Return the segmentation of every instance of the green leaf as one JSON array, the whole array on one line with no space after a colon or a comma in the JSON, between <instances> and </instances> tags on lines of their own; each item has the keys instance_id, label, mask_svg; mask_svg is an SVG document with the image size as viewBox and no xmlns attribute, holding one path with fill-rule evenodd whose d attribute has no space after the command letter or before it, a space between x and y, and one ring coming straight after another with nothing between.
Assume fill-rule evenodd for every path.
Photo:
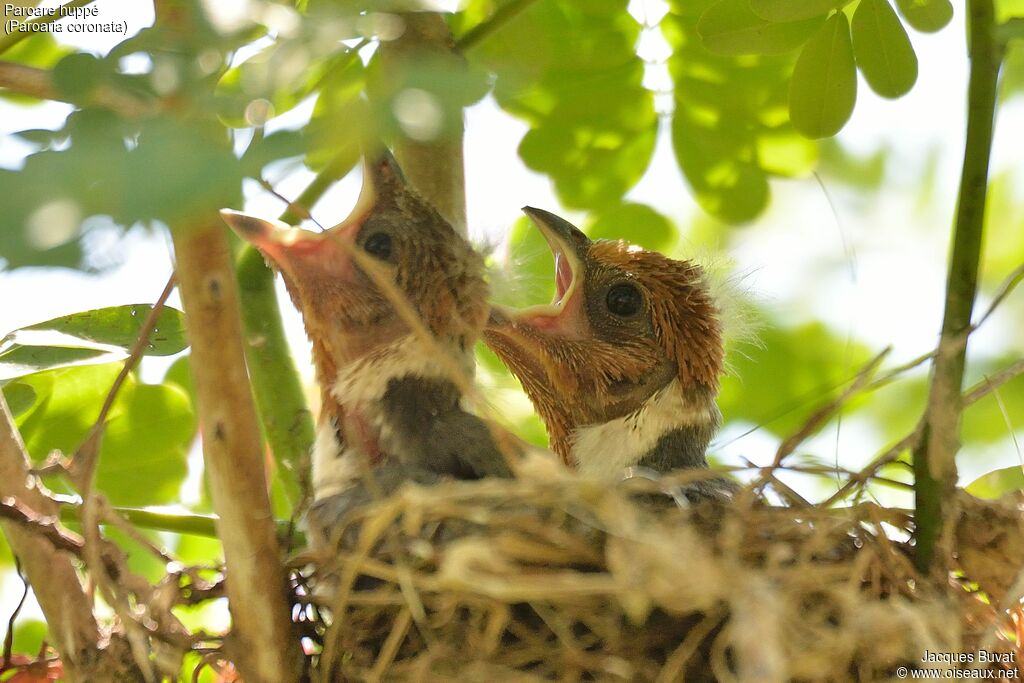
<instances>
[{"instance_id":1,"label":"green leaf","mask_svg":"<svg viewBox=\"0 0 1024 683\"><path fill-rule=\"evenodd\" d=\"M820 138L834 136L851 117L856 98L856 71L849 23L844 13L838 13L828 19L816 34L804 47L794 67L790 90L790 114L793 125L801 133L810 138Z\"/></svg>"},{"instance_id":2,"label":"green leaf","mask_svg":"<svg viewBox=\"0 0 1024 683\"><path fill-rule=\"evenodd\" d=\"M361 60L357 58L348 60L326 76L316 101L311 119L306 131L315 140L305 162L312 170L319 171L343 153L347 153L354 167L360 156L359 140L371 129L369 113L363 96L366 83L366 70Z\"/></svg>"},{"instance_id":3,"label":"green leaf","mask_svg":"<svg viewBox=\"0 0 1024 683\"><path fill-rule=\"evenodd\" d=\"M163 381L164 384L175 384L185 391L194 405L196 404L196 400L195 391L190 370L190 356L186 355L179 358L173 362L166 372Z\"/></svg>"},{"instance_id":4,"label":"green leaf","mask_svg":"<svg viewBox=\"0 0 1024 683\"><path fill-rule=\"evenodd\" d=\"M1024 489L1024 468L1016 465L986 473L964 488L967 492L979 498L986 499L997 499L1008 493Z\"/></svg>"},{"instance_id":5,"label":"green leaf","mask_svg":"<svg viewBox=\"0 0 1024 683\"><path fill-rule=\"evenodd\" d=\"M160 219L172 227L190 224L206 212L214 212L225 206L235 205L241 195L242 169L230 146L229 137L223 126L209 121L199 125L165 117L159 117L143 122L137 144L124 161L123 176L119 179L118 190L124 193L115 216L118 221L128 223L138 220ZM160 182L153 182L154 172L159 173Z\"/></svg>"},{"instance_id":6,"label":"green leaf","mask_svg":"<svg viewBox=\"0 0 1024 683\"><path fill-rule=\"evenodd\" d=\"M789 123L786 91L795 56L726 56L713 53L704 47L697 33L697 23L710 3L706 0L677 0L660 24L674 52L668 64L675 84L675 109L672 121L672 141L677 160L701 207L717 218L733 223L750 221L760 214L769 202L768 174L800 175L812 169L817 144L798 135Z\"/></svg>"},{"instance_id":7,"label":"green leaf","mask_svg":"<svg viewBox=\"0 0 1024 683\"><path fill-rule=\"evenodd\" d=\"M936 32L945 27L953 17L953 7L950 0L897 0L897 5L902 15L908 24L918 31L928 33Z\"/></svg>"},{"instance_id":8,"label":"green leaf","mask_svg":"<svg viewBox=\"0 0 1024 683\"><path fill-rule=\"evenodd\" d=\"M37 397L35 390L30 386L17 382L14 382L4 385L2 391L13 418L17 418L26 412L35 405Z\"/></svg>"},{"instance_id":9,"label":"green leaf","mask_svg":"<svg viewBox=\"0 0 1024 683\"><path fill-rule=\"evenodd\" d=\"M172 503L178 500L178 493L187 473L187 451L196 434L197 422L188 396L177 385L150 385L131 382L118 397L120 412L108 421L102 444L96 479L97 485L116 506L141 506Z\"/></svg>"},{"instance_id":10,"label":"green leaf","mask_svg":"<svg viewBox=\"0 0 1024 683\"><path fill-rule=\"evenodd\" d=\"M0 378L15 378L39 371L88 363L110 362L118 357L107 350L72 347L50 346L36 346L12 344L0 354Z\"/></svg>"},{"instance_id":11,"label":"green leaf","mask_svg":"<svg viewBox=\"0 0 1024 683\"><path fill-rule=\"evenodd\" d=\"M748 0L720 0L705 11L698 22L697 29L702 38L704 46L713 52L729 55L758 54L771 55L789 52L806 42L820 24L824 13L814 14L801 21L777 23L763 18L754 13Z\"/></svg>"},{"instance_id":12,"label":"green leaf","mask_svg":"<svg viewBox=\"0 0 1024 683\"><path fill-rule=\"evenodd\" d=\"M139 383L129 374L110 411L97 465L97 485L116 506L142 506L175 502L187 472L187 451L196 434L196 419L187 395L176 385L151 385ZM39 405L17 421L32 460L41 461L54 449L70 454L82 443L92 426L120 368L119 364L64 368L37 373L18 380L29 386L39 395ZM57 478L47 483L59 491L67 491L67 485Z\"/></svg>"},{"instance_id":13,"label":"green leaf","mask_svg":"<svg viewBox=\"0 0 1024 683\"><path fill-rule=\"evenodd\" d=\"M887 0L861 0L851 23L853 46L857 63L870 87L879 95L889 98L896 98L908 93L918 78L918 60L905 29Z\"/></svg>"},{"instance_id":14,"label":"green leaf","mask_svg":"<svg viewBox=\"0 0 1024 683\"><path fill-rule=\"evenodd\" d=\"M16 332L32 331L60 333L98 344L117 346L127 351L133 347L139 336L142 326L153 307L149 304L134 304L96 309L72 314L22 328ZM184 317L181 311L165 305L159 315L144 351L144 355L161 356L172 355L183 351L187 346L185 335Z\"/></svg>"},{"instance_id":15,"label":"green leaf","mask_svg":"<svg viewBox=\"0 0 1024 683\"><path fill-rule=\"evenodd\" d=\"M54 86L61 94L74 100L83 98L103 83L109 73L107 66L98 58L91 54L82 52L77 52L68 55L61 59L53 68L51 78Z\"/></svg>"},{"instance_id":16,"label":"green leaf","mask_svg":"<svg viewBox=\"0 0 1024 683\"><path fill-rule=\"evenodd\" d=\"M593 239L625 240L653 251L666 251L671 248L678 232L670 220L649 206L635 203L624 203L609 209L592 214L582 228Z\"/></svg>"},{"instance_id":17,"label":"green leaf","mask_svg":"<svg viewBox=\"0 0 1024 683\"><path fill-rule=\"evenodd\" d=\"M347 62L360 60L346 49L333 56L319 57L311 51L309 42L298 40L279 40L258 52L244 62L227 70L217 85L216 96L220 101L221 116L230 127L262 126L266 119L254 120L248 108L251 102L262 99L271 105L266 113L269 118L290 111L336 70L342 70Z\"/></svg>"},{"instance_id":18,"label":"green leaf","mask_svg":"<svg viewBox=\"0 0 1024 683\"><path fill-rule=\"evenodd\" d=\"M797 21L814 17L824 17L832 11L840 9L849 4L852 0L749 0L749 5L752 12L762 19L773 22L786 22Z\"/></svg>"},{"instance_id":19,"label":"green leaf","mask_svg":"<svg viewBox=\"0 0 1024 683\"><path fill-rule=\"evenodd\" d=\"M34 460L43 460L54 449L70 454L79 446L98 415L100 407L111 385L121 368L120 364L110 363L102 365L62 368L40 372L20 378L18 382L30 386L37 394L40 405L35 409L21 416L17 422L28 451ZM122 411L123 403L118 400L112 409L110 417L114 418ZM64 485L60 484L61 490L67 490Z\"/></svg>"},{"instance_id":20,"label":"green leaf","mask_svg":"<svg viewBox=\"0 0 1024 683\"><path fill-rule=\"evenodd\" d=\"M647 169L653 152L658 123L652 92L643 86L644 66L635 49L642 28L627 10L628 0L550 0L531 4L467 53L468 60L497 75L493 93L499 105L531 126L519 147L520 156L529 168L550 176L562 205L593 210L616 205Z\"/></svg>"},{"instance_id":21,"label":"green leaf","mask_svg":"<svg viewBox=\"0 0 1024 683\"><path fill-rule=\"evenodd\" d=\"M519 217L509 231L508 242L508 253L515 279L496 289L494 293L496 302L507 306L524 307L539 303L551 301L554 294L554 259L544 237L527 217Z\"/></svg>"},{"instance_id":22,"label":"green leaf","mask_svg":"<svg viewBox=\"0 0 1024 683\"><path fill-rule=\"evenodd\" d=\"M71 53L72 49L57 42L50 33L37 33L23 40L13 47L3 53L4 60L41 68L51 68L62 58Z\"/></svg>"}]
</instances>

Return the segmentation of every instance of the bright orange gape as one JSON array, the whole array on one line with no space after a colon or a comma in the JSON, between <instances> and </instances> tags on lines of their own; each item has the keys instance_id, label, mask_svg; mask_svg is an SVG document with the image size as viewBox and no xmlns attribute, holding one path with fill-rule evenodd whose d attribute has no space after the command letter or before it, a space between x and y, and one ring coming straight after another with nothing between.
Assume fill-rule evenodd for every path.
<instances>
[{"instance_id":1,"label":"bright orange gape","mask_svg":"<svg viewBox=\"0 0 1024 683\"><path fill-rule=\"evenodd\" d=\"M516 375L547 426L553 450L584 475L619 479L626 467L645 466L661 472L679 468L706 467L705 450L722 419L715 403L724 361L722 327L703 269L691 261L680 261L618 241L592 241L573 225L549 212L527 207L524 211L541 230L555 256L556 293L553 303L516 310L494 307L484 335L486 342Z\"/></svg>"}]
</instances>

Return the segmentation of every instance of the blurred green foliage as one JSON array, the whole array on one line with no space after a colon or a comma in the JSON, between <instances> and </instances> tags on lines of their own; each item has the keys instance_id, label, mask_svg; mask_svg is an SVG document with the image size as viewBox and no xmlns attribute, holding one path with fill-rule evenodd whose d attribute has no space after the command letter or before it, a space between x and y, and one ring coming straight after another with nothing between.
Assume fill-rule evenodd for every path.
<instances>
[{"instance_id":1,"label":"blurred green foliage","mask_svg":"<svg viewBox=\"0 0 1024 683\"><path fill-rule=\"evenodd\" d=\"M595 0L584 3L566 0L533 3L466 55L471 62L494 73L494 96L500 106L531 125L518 148L526 166L551 176L562 204L577 209L601 209L618 203L643 174L652 156L657 128L653 94L642 85L644 67L635 49L641 26L626 12L627 0ZM470 2L470 13L482 2Z\"/></svg>"},{"instance_id":2,"label":"blurred green foliage","mask_svg":"<svg viewBox=\"0 0 1024 683\"><path fill-rule=\"evenodd\" d=\"M769 175L795 176L810 173L818 156L814 143L798 136L790 124L786 101L786 85L794 63L792 55L756 55L749 54L739 47L751 43L743 39L736 44L740 54L714 52L707 47L700 34L701 21L706 29L712 9L718 7L707 0L682 0L671 4L671 11L660 24L674 52L668 64L675 84L672 138L677 160L701 207L715 216L730 222L750 221L759 215L769 203ZM807 38L807 30L801 29L800 36Z\"/></svg>"}]
</instances>

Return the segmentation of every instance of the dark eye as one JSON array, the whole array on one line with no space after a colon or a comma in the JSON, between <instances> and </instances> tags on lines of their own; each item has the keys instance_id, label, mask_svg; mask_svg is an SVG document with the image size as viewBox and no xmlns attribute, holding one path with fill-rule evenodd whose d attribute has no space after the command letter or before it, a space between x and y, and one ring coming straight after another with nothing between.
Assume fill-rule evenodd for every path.
<instances>
[{"instance_id":1,"label":"dark eye","mask_svg":"<svg viewBox=\"0 0 1024 683\"><path fill-rule=\"evenodd\" d=\"M378 259L384 261L389 260L392 254L392 241L389 234L382 232L378 232L369 236L364 243L364 248L366 252Z\"/></svg>"},{"instance_id":2,"label":"dark eye","mask_svg":"<svg viewBox=\"0 0 1024 683\"><path fill-rule=\"evenodd\" d=\"M642 303L642 296L635 286L631 284L620 284L611 288L608 292L606 299L606 304L609 311L614 314L621 317L629 317L634 315L641 309Z\"/></svg>"}]
</instances>

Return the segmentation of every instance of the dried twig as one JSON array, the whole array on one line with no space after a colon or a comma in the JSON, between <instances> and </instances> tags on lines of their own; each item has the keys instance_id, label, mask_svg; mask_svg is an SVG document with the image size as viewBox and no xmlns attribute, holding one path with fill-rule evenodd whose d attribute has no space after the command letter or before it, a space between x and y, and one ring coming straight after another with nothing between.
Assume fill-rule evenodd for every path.
<instances>
[{"instance_id":1,"label":"dried twig","mask_svg":"<svg viewBox=\"0 0 1024 683\"><path fill-rule=\"evenodd\" d=\"M815 412L811 416L799 430L782 442L777 450L773 463L766 468L761 476L753 486L760 489L773 475L773 471L781 465L786 457L793 453L800 444L816 432L853 397L862 391L886 356L890 353L891 347L885 349L869 361L857 374L855 378L840 395ZM782 484L776 481L776 485Z\"/></svg>"},{"instance_id":2,"label":"dried twig","mask_svg":"<svg viewBox=\"0 0 1024 683\"><path fill-rule=\"evenodd\" d=\"M72 479L85 499L92 487L92 481L98 459L100 447L108 416L125 381L141 359L144 354L165 304L177 283L173 271L168 279L162 292L153 305L142 324L137 337L120 371L114 380L105 398L98 415L86 438L76 451L71 461L66 467Z\"/></svg>"},{"instance_id":3,"label":"dried twig","mask_svg":"<svg viewBox=\"0 0 1024 683\"><path fill-rule=\"evenodd\" d=\"M45 538L55 549L63 551L81 559L83 542L82 538L61 526L56 517L43 517L31 510L14 498L2 498L0 502L0 518L12 521L24 527L40 537Z\"/></svg>"}]
</instances>

